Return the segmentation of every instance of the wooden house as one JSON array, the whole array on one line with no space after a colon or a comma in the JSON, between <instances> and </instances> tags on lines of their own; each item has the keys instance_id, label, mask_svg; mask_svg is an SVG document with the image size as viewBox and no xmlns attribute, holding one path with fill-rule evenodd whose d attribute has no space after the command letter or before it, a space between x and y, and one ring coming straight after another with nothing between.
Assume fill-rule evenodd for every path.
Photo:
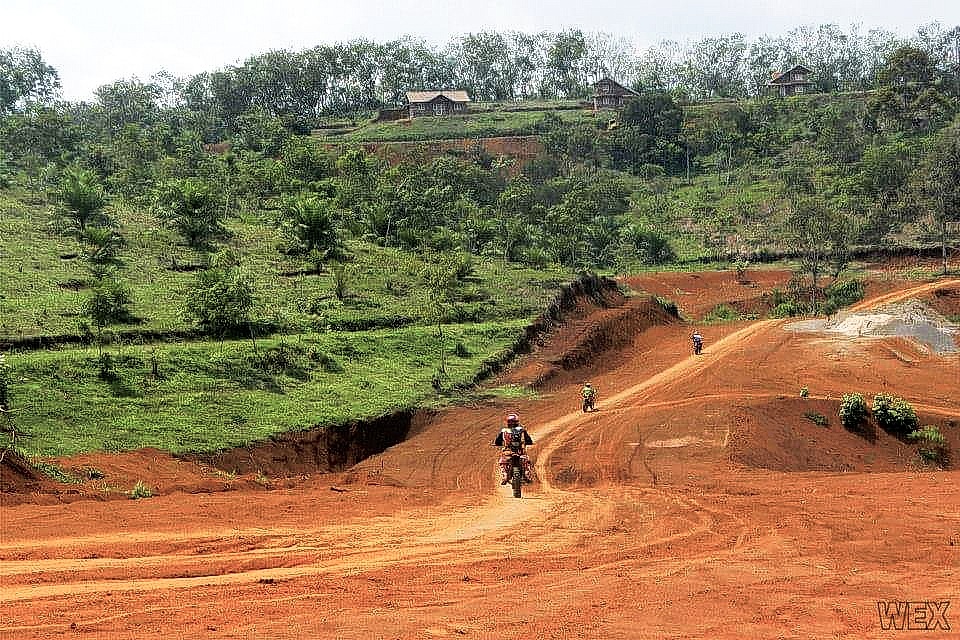
<instances>
[{"instance_id":1,"label":"wooden house","mask_svg":"<svg viewBox=\"0 0 960 640\"><path fill-rule=\"evenodd\" d=\"M595 110L604 108L617 109L622 108L626 101L639 95L634 91L625 87L608 77L605 77L594 83L593 105Z\"/></svg>"},{"instance_id":2,"label":"wooden house","mask_svg":"<svg viewBox=\"0 0 960 640\"><path fill-rule=\"evenodd\" d=\"M450 114L462 114L467 112L470 99L466 91L460 90L450 90L446 91L411 91L406 93L410 118L425 116L440 116Z\"/></svg>"},{"instance_id":3,"label":"wooden house","mask_svg":"<svg viewBox=\"0 0 960 640\"><path fill-rule=\"evenodd\" d=\"M801 65L797 65L784 72L774 72L770 81L768 81L767 86L773 88L782 97L806 93L813 84L808 78L812 71Z\"/></svg>"}]
</instances>

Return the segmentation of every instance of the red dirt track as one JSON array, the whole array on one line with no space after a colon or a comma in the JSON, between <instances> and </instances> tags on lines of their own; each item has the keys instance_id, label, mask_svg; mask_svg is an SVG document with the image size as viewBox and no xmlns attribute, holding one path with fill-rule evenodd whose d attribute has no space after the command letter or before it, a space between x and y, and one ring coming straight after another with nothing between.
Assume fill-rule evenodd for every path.
<instances>
[{"instance_id":1,"label":"red dirt track","mask_svg":"<svg viewBox=\"0 0 960 640\"><path fill-rule=\"evenodd\" d=\"M239 478L231 491L212 492L199 473L181 488L147 500L80 500L63 504L15 504L5 493L0 520L0 638L593 638L797 638L952 637L960 628L960 471L937 471L918 465L913 448L880 431L873 439L845 431L836 416L841 393L887 391L911 400L924 424L936 424L960 453L960 354L939 355L902 339L859 339L784 330L785 320L706 325L703 356L690 355L689 326L666 316L641 295L616 310L599 310L557 330L545 346L503 376L539 381L539 398L449 409L416 426L408 440L344 473L277 481L269 491L250 478ZM518 501L496 483L492 440L505 411L518 410L537 443L531 449L540 479ZM769 272L755 276L756 291L718 290L707 274L663 274L631 279L630 285L672 298L667 289L686 291L680 308L703 314L719 302L750 298L786 281L788 274ZM877 600L953 601L945 616L954 631L882 631ZM955 300L960 280L883 284L882 295L857 306L914 298ZM563 368L563 354L578 353L586 343L608 346L587 369ZM579 413L576 394L586 374L601 393L596 413ZM158 452L139 453L139 464L170 470L176 464ZM803 416L812 411L830 419L822 427ZM811 398L799 399L800 387L808 385Z\"/></svg>"}]
</instances>

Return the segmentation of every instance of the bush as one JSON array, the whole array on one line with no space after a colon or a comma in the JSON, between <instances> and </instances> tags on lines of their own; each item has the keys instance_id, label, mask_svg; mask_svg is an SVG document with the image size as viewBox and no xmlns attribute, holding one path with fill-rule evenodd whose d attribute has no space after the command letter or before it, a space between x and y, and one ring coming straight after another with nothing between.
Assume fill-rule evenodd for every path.
<instances>
[{"instance_id":1,"label":"bush","mask_svg":"<svg viewBox=\"0 0 960 640\"><path fill-rule=\"evenodd\" d=\"M882 393L875 395L872 410L877 423L883 429L899 437L906 437L912 432L918 429L919 421L911 405L902 399L888 394Z\"/></svg>"},{"instance_id":2,"label":"bush","mask_svg":"<svg viewBox=\"0 0 960 640\"><path fill-rule=\"evenodd\" d=\"M819 413L815 412L806 412L803 416L819 426L823 426L824 427L829 426L829 421L826 417Z\"/></svg>"},{"instance_id":3,"label":"bush","mask_svg":"<svg viewBox=\"0 0 960 640\"><path fill-rule=\"evenodd\" d=\"M846 429L853 431L857 431L861 430L866 420L868 413L867 406L861 394L853 393L855 394L843 394L839 414L841 422Z\"/></svg>"},{"instance_id":4,"label":"bush","mask_svg":"<svg viewBox=\"0 0 960 640\"><path fill-rule=\"evenodd\" d=\"M809 389L807 386L803 386L800 390L800 397L803 398L808 398L809 396Z\"/></svg>"},{"instance_id":5,"label":"bush","mask_svg":"<svg viewBox=\"0 0 960 640\"><path fill-rule=\"evenodd\" d=\"M945 438L936 426L928 425L920 429L912 431L908 434L908 439L917 442L919 446L918 453L925 462L930 462L938 464L944 464L947 460L947 448Z\"/></svg>"},{"instance_id":6,"label":"bush","mask_svg":"<svg viewBox=\"0 0 960 640\"><path fill-rule=\"evenodd\" d=\"M826 299L822 306L822 312L829 315L834 313L840 309L863 299L864 295L864 285L862 280L853 279L855 280L837 281L827 287L824 293Z\"/></svg>"},{"instance_id":7,"label":"bush","mask_svg":"<svg viewBox=\"0 0 960 640\"><path fill-rule=\"evenodd\" d=\"M128 494L130 498L135 500L138 499L154 497L153 491L141 480L139 480Z\"/></svg>"},{"instance_id":8,"label":"bush","mask_svg":"<svg viewBox=\"0 0 960 640\"><path fill-rule=\"evenodd\" d=\"M708 322L719 321L730 321L739 319L739 314L737 310L725 304L719 304L711 310L708 314L704 316L704 320Z\"/></svg>"},{"instance_id":9,"label":"bush","mask_svg":"<svg viewBox=\"0 0 960 640\"><path fill-rule=\"evenodd\" d=\"M255 301L255 294L251 281L237 268L227 270L213 269L200 272L193 286L187 293L185 307L185 314L196 322L202 329L213 335L223 335L232 331L237 331L250 322L250 313Z\"/></svg>"}]
</instances>

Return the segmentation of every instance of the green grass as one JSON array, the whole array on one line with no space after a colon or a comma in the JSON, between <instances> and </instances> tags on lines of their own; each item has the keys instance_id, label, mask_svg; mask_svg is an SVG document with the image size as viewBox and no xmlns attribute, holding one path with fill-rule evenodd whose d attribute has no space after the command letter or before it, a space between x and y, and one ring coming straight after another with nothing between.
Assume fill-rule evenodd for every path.
<instances>
[{"instance_id":1,"label":"green grass","mask_svg":"<svg viewBox=\"0 0 960 640\"><path fill-rule=\"evenodd\" d=\"M544 105L544 110L522 111L510 111L486 109L476 109L470 114L438 117L423 117L396 121L360 123L355 130L337 135L315 135L320 142L358 143L363 142L408 142L455 138L513 136L535 134L537 125L548 112L567 122L606 122L611 115L606 112L595 114L590 110L577 109L553 110Z\"/></svg>"},{"instance_id":2,"label":"green grass","mask_svg":"<svg viewBox=\"0 0 960 640\"><path fill-rule=\"evenodd\" d=\"M171 452L213 451L261 440L273 434L382 415L396 409L412 407L436 395L430 383L439 365L439 343L435 328L418 326L392 330L308 334L258 341L258 356L249 340L164 345L159 358L159 378L153 378L149 347L126 347L109 351L115 364L111 378L101 379L95 349L27 352L8 357L14 382L11 401L22 434L17 446L30 456L58 456L93 450L119 451L151 446ZM441 381L446 388L470 382L487 356L508 349L518 337L525 320L444 326L447 377ZM460 359L452 351L459 341L471 355Z\"/></svg>"}]
</instances>

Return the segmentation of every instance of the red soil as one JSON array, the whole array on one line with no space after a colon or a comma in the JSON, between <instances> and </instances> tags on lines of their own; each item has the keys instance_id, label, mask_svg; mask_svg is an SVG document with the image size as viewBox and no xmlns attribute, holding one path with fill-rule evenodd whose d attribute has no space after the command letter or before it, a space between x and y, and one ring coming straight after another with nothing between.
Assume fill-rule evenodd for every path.
<instances>
[{"instance_id":1,"label":"red soil","mask_svg":"<svg viewBox=\"0 0 960 640\"><path fill-rule=\"evenodd\" d=\"M407 440L341 474L316 474L267 491L258 483L215 494L171 493L150 499L14 505L3 495L0 549L0 637L169 638L631 638L888 637L878 618L876 600L960 600L955 567L960 563L960 471L933 471L917 464L912 447L880 432L874 440L843 430L836 415L838 397L847 392L891 391L913 402L924 421L939 424L955 450L960 446L960 355L937 356L906 342L787 332L779 320L709 326L703 356L690 356L689 327L658 316L636 298L618 309L598 311L556 331L544 347L502 379L535 378L547 367L555 371L536 399L450 409L418 423ZM539 480L517 501L496 484L492 440L505 411L518 410L532 432ZM685 292L682 306L691 313L752 294L728 274L662 274L629 280ZM597 413L580 414L576 393L586 369L563 369L563 356L589 344L599 345L588 373L601 394ZM190 485L204 474L146 451L128 460L142 474ZM953 284L901 283L885 301L926 295ZM128 463L92 455L80 462L108 470ZM761 290L780 282L777 272L756 272ZM816 412L830 420L820 427L803 415ZM946 617L955 629L960 620L951 608ZM811 398L799 399L800 387L809 386Z\"/></svg>"}]
</instances>

